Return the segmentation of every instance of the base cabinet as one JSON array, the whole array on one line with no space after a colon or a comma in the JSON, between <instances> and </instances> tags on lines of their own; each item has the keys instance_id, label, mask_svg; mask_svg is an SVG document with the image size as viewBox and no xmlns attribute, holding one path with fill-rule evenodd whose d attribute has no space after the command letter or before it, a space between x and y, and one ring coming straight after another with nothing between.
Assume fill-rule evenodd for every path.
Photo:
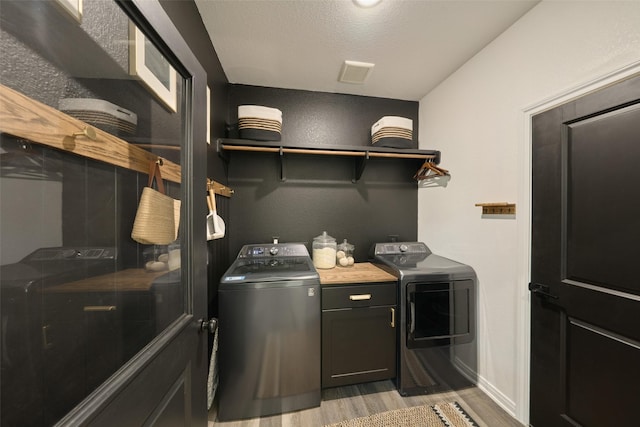
<instances>
[{"instance_id":1,"label":"base cabinet","mask_svg":"<svg viewBox=\"0 0 640 427\"><path fill-rule=\"evenodd\" d=\"M397 282L377 284L333 285L322 289L322 387L325 388L394 378L396 374L396 296Z\"/></svg>"}]
</instances>

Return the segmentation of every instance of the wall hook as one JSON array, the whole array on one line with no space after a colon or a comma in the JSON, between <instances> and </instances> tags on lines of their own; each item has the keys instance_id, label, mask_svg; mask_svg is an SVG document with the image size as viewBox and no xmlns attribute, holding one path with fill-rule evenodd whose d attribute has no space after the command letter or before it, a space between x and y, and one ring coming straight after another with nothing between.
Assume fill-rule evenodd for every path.
<instances>
[{"instance_id":1,"label":"wall hook","mask_svg":"<svg viewBox=\"0 0 640 427\"><path fill-rule=\"evenodd\" d=\"M90 126L85 126L82 130L82 131L71 134L70 137L75 139L78 136L85 136L90 139L95 141L96 139L97 141L97 136L94 128Z\"/></svg>"},{"instance_id":2,"label":"wall hook","mask_svg":"<svg viewBox=\"0 0 640 427\"><path fill-rule=\"evenodd\" d=\"M63 147L68 150L73 151L76 147L76 136L84 136L94 141L98 139L95 131L93 127L86 125L81 131L73 133L70 135L64 136L63 141Z\"/></svg>"},{"instance_id":3,"label":"wall hook","mask_svg":"<svg viewBox=\"0 0 640 427\"><path fill-rule=\"evenodd\" d=\"M482 207L482 215L515 215L516 211L516 203L500 202L497 203L476 203L475 206Z\"/></svg>"}]
</instances>

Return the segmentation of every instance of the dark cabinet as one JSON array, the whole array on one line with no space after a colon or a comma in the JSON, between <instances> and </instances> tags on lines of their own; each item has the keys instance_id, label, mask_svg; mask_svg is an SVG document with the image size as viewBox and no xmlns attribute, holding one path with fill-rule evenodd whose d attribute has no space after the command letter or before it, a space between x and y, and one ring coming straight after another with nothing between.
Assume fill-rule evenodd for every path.
<instances>
[{"instance_id":1,"label":"dark cabinet","mask_svg":"<svg viewBox=\"0 0 640 427\"><path fill-rule=\"evenodd\" d=\"M322 388L395 378L396 373L396 344L397 340L396 325L396 303L397 282L322 286Z\"/></svg>"},{"instance_id":2,"label":"dark cabinet","mask_svg":"<svg viewBox=\"0 0 640 427\"><path fill-rule=\"evenodd\" d=\"M176 301L181 299L180 294L182 290L178 283L171 282L172 272L149 273L142 269L132 269L43 289L38 296L45 296L36 308L43 307L39 334L28 335L37 338L31 344L34 349L43 349L37 353L40 379L34 379L28 387L42 396L42 404L36 405L44 424L51 425L62 417L76 404L93 391L112 375L115 371L138 352L172 321L177 317L182 309ZM134 284L127 289L117 278L122 281L131 276ZM114 292L90 290L91 287L118 289ZM36 421L22 425L40 425ZM141 277L145 278L147 282L136 281Z\"/></svg>"},{"instance_id":3,"label":"dark cabinet","mask_svg":"<svg viewBox=\"0 0 640 427\"><path fill-rule=\"evenodd\" d=\"M68 412L68 410L102 383L120 366L121 350L119 343L122 327L122 323L119 315L121 307L114 294L81 292L71 293L48 293L44 290L43 313L41 328L42 368L42 380L37 383L42 385L43 401L39 408L43 413L44 424L53 424ZM38 384L31 384L35 389Z\"/></svg>"}]
</instances>

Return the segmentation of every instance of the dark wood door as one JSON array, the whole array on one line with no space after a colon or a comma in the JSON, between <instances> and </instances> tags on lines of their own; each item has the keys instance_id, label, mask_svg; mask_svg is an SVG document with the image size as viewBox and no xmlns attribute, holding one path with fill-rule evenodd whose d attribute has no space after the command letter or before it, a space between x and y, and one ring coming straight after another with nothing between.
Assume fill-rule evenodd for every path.
<instances>
[{"instance_id":1,"label":"dark wood door","mask_svg":"<svg viewBox=\"0 0 640 427\"><path fill-rule=\"evenodd\" d=\"M636 408L640 391L640 321L640 282L636 265L640 257L640 124L640 77L631 78L535 116L533 120L532 173L531 335L531 381L530 424L536 427L637 425Z\"/></svg>"}]
</instances>

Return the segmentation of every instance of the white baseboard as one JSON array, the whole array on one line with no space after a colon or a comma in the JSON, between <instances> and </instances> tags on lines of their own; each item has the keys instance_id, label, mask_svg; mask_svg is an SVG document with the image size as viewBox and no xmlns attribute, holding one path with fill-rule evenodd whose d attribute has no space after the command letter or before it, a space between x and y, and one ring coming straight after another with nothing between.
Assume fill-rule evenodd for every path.
<instances>
[{"instance_id":1,"label":"white baseboard","mask_svg":"<svg viewBox=\"0 0 640 427\"><path fill-rule=\"evenodd\" d=\"M514 401L509 398L504 394L500 391L483 377L478 374L478 388L486 394L493 400L512 417L516 418L516 405Z\"/></svg>"}]
</instances>

